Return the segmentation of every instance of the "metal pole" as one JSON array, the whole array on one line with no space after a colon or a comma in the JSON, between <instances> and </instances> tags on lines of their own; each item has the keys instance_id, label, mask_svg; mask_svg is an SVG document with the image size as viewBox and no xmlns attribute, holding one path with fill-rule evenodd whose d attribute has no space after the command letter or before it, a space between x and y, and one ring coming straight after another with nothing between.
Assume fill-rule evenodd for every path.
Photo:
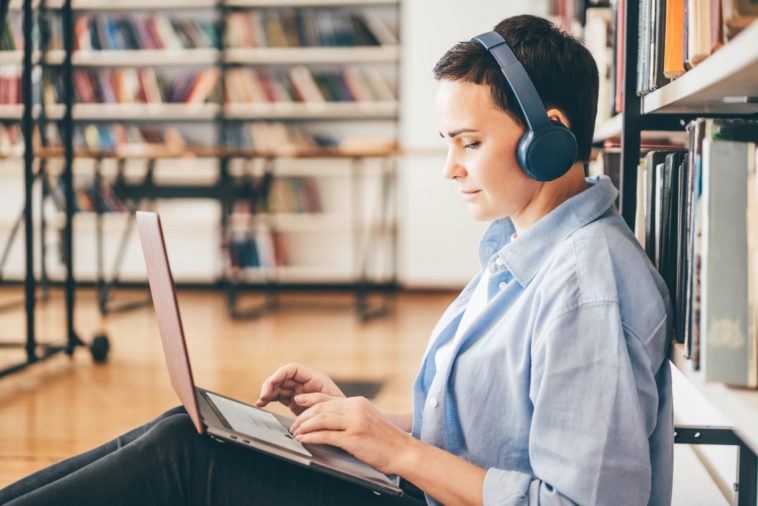
<instances>
[{"instance_id":1,"label":"metal pole","mask_svg":"<svg viewBox=\"0 0 758 506\"><path fill-rule=\"evenodd\" d=\"M642 124L641 120L640 99L636 93L638 47L637 49L639 5L637 1L625 1L625 8L624 33L625 41L623 83L623 109L622 140L621 144L622 154L620 200L621 213L629 227L634 230L637 175L640 157L641 129Z\"/></svg>"},{"instance_id":2,"label":"metal pole","mask_svg":"<svg viewBox=\"0 0 758 506\"><path fill-rule=\"evenodd\" d=\"M32 187L34 182L33 167L34 156L33 145L33 123L32 112L34 100L32 93L32 0L24 0L23 7L23 24L24 44L22 82L22 94L24 105L22 119L22 127L24 139L24 187L25 203L24 210L26 257L25 294L26 324L26 345L27 361L31 363L37 361L35 335L35 285L34 264Z\"/></svg>"},{"instance_id":3,"label":"metal pole","mask_svg":"<svg viewBox=\"0 0 758 506\"><path fill-rule=\"evenodd\" d=\"M71 0L65 0L61 13L65 54L63 66L63 81L65 108L62 124L62 141L64 148L65 165L63 175L65 191L66 210L65 239L66 278L65 286L66 296L67 342L66 354L72 355L75 347L78 342L74 328L74 314L75 290L73 272L73 224L74 202L73 175L73 119L72 114L74 90L73 85L72 64L73 42L73 25Z\"/></svg>"}]
</instances>

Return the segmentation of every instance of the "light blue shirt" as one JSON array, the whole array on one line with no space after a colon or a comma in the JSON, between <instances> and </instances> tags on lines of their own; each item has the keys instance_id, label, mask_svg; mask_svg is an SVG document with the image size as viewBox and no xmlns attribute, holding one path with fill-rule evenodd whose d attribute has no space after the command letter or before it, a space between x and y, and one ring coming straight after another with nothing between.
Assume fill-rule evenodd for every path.
<instances>
[{"instance_id":1,"label":"light blue shirt","mask_svg":"<svg viewBox=\"0 0 758 506\"><path fill-rule=\"evenodd\" d=\"M434 330L414 386L413 436L461 457L487 470L483 492L485 505L547 504L616 505L670 504L673 460L673 423L671 381L667 355L671 332L670 302L666 286L613 206L617 192L607 177L587 178L588 189L568 200L512 241L514 226L508 218L493 222L480 243L480 262L490 273L487 305L461 337L445 370L435 371L436 348L453 337L481 273L474 278L443 315Z\"/></svg>"}]
</instances>

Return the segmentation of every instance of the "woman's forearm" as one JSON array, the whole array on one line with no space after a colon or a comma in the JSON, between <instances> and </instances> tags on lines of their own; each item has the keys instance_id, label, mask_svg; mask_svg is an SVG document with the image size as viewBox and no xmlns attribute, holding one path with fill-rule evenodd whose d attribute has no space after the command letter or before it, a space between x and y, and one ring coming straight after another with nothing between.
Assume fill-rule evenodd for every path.
<instances>
[{"instance_id":1,"label":"woman's forearm","mask_svg":"<svg viewBox=\"0 0 758 506\"><path fill-rule=\"evenodd\" d=\"M463 459L448 452L422 442L414 438L410 438L407 450L398 457L397 466L392 471L444 504L481 505L483 498L483 487L486 470L476 466Z\"/></svg>"}]
</instances>

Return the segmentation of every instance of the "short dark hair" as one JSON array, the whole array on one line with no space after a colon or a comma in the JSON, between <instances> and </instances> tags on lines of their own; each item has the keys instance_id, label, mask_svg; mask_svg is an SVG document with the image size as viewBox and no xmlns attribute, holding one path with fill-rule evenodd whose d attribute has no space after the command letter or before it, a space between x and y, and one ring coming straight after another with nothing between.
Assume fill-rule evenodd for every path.
<instances>
[{"instance_id":1,"label":"short dark hair","mask_svg":"<svg viewBox=\"0 0 758 506\"><path fill-rule=\"evenodd\" d=\"M521 15L508 18L497 24L494 28L505 40L530 77L546 108L557 108L567 116L578 145L577 159L586 162L590 155L597 108L598 86L598 70L592 55L577 39L562 31L548 20L530 15ZM489 85L495 105L512 116L522 127L526 127L524 117L507 82L494 58L476 41L462 41L447 51L434 67L434 79L458 80Z\"/></svg>"}]
</instances>

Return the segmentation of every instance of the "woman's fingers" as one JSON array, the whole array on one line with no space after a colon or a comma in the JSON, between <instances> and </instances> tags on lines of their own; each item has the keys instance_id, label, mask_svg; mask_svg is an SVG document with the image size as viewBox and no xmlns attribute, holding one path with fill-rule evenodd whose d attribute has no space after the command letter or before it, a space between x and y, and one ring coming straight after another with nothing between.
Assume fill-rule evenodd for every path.
<instances>
[{"instance_id":1,"label":"woman's fingers","mask_svg":"<svg viewBox=\"0 0 758 506\"><path fill-rule=\"evenodd\" d=\"M301 366L294 364L288 364L278 369L261 384L259 398L255 405L262 407L276 399L276 395L280 387L282 387L294 390L294 385L298 383L303 383L297 381L298 374L302 376L300 370Z\"/></svg>"},{"instance_id":2,"label":"woman's fingers","mask_svg":"<svg viewBox=\"0 0 758 506\"><path fill-rule=\"evenodd\" d=\"M346 417L338 413L320 413L305 420L291 432L296 436L316 431L321 431L325 430L332 431L344 431L347 427L347 421Z\"/></svg>"},{"instance_id":3,"label":"woman's fingers","mask_svg":"<svg viewBox=\"0 0 758 506\"><path fill-rule=\"evenodd\" d=\"M304 408L309 408L319 403L336 399L339 398L331 395L318 392L312 393L296 393L293 400L299 406Z\"/></svg>"}]
</instances>

